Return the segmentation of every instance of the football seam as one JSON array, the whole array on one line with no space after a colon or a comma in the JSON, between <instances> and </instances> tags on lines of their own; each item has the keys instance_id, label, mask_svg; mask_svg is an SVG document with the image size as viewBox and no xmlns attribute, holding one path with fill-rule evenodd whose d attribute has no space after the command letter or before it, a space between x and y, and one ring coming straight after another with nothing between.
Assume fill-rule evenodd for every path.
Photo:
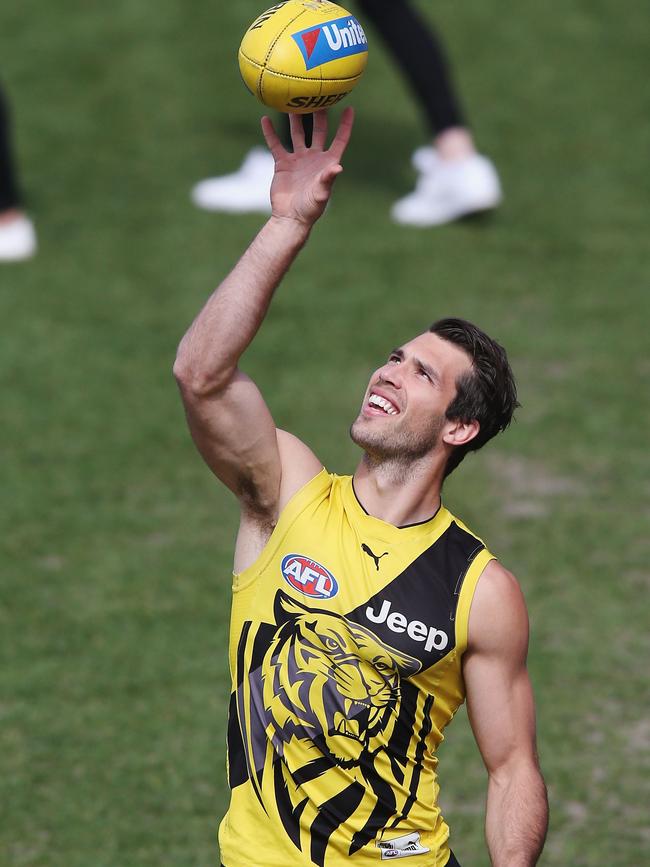
<instances>
[{"instance_id":1,"label":"football seam","mask_svg":"<svg viewBox=\"0 0 650 867\"><path fill-rule=\"evenodd\" d=\"M288 28L304 14L304 10L300 10L295 17L288 22L285 26L276 36L272 43L270 43L264 62L265 66L275 46L279 40L285 33Z\"/></svg>"},{"instance_id":2,"label":"football seam","mask_svg":"<svg viewBox=\"0 0 650 867\"><path fill-rule=\"evenodd\" d=\"M260 70L265 71L277 76L302 81L330 83L348 81L354 81L358 79L362 73L352 77L348 76L341 78L334 77L332 78L319 78L283 73L269 68L245 54L242 50L241 54L247 61Z\"/></svg>"},{"instance_id":3,"label":"football seam","mask_svg":"<svg viewBox=\"0 0 650 867\"><path fill-rule=\"evenodd\" d=\"M275 46L280 39L299 17L303 15L305 10L301 10L294 18L289 21L283 29L277 34L275 39L270 43L262 68L261 66L262 71L259 76L257 87L258 93L258 98L263 101L263 73L267 68L267 64Z\"/></svg>"}]
</instances>

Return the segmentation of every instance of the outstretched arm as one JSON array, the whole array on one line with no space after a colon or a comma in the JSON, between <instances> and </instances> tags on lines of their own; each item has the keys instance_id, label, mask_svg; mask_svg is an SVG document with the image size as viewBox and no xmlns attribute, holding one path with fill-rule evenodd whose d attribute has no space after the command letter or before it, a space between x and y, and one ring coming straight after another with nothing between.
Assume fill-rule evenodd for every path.
<instances>
[{"instance_id":1,"label":"outstretched arm","mask_svg":"<svg viewBox=\"0 0 650 867\"><path fill-rule=\"evenodd\" d=\"M528 618L522 594L516 579L495 560L485 568L475 593L470 616L468 650L465 656L463 670L466 686L469 718L489 775L486 820L486 835L493 867L534 867L543 848L548 820L547 796L536 753L534 701L526 664L528 641Z\"/></svg>"},{"instance_id":2,"label":"outstretched arm","mask_svg":"<svg viewBox=\"0 0 650 867\"><path fill-rule=\"evenodd\" d=\"M262 120L263 133L275 160L275 174L271 190L272 215L236 265L207 302L180 343L173 371L179 384L192 437L211 470L239 497L243 515L272 525L283 503L321 467L311 452L296 439L277 431L269 410L255 384L238 369L239 360L257 332L267 312L273 293L306 241L314 224L324 211L336 176L342 171L340 162L350 137L353 121L352 109L345 110L331 146L327 149L327 117L325 111L315 114L312 147L306 148L300 119L292 115L291 120L294 153L286 152L267 117Z\"/></svg>"}]
</instances>

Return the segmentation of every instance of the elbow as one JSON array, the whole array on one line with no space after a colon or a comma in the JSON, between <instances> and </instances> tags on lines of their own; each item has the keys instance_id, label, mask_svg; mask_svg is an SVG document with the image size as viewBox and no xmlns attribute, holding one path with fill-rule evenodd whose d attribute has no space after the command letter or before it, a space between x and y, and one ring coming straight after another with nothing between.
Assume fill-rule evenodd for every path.
<instances>
[{"instance_id":1,"label":"elbow","mask_svg":"<svg viewBox=\"0 0 650 867\"><path fill-rule=\"evenodd\" d=\"M193 391L198 384L197 378L197 374L189 360L183 353L180 348L174 362L172 370L173 375L182 393Z\"/></svg>"},{"instance_id":2,"label":"elbow","mask_svg":"<svg viewBox=\"0 0 650 867\"><path fill-rule=\"evenodd\" d=\"M173 375L185 400L196 400L214 395L225 388L231 378L231 373L223 370L215 371L208 370L199 365L192 363L179 351L173 366Z\"/></svg>"},{"instance_id":3,"label":"elbow","mask_svg":"<svg viewBox=\"0 0 650 867\"><path fill-rule=\"evenodd\" d=\"M175 359L172 370L173 375L178 385L182 391L191 390L194 381L196 377L195 373L188 361L179 350Z\"/></svg>"}]
</instances>

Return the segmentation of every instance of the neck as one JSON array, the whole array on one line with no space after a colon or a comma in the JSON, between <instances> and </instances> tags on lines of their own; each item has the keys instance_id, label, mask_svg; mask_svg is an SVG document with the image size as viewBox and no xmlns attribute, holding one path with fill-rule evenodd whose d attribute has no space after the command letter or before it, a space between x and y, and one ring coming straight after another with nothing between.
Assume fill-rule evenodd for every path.
<instances>
[{"instance_id":1,"label":"neck","mask_svg":"<svg viewBox=\"0 0 650 867\"><path fill-rule=\"evenodd\" d=\"M432 463L430 457L407 464L394 460L377 460L365 453L354 475L354 487L356 495L364 509L371 515L399 527L425 521L433 517L440 507L440 494L443 476L443 466Z\"/></svg>"}]
</instances>

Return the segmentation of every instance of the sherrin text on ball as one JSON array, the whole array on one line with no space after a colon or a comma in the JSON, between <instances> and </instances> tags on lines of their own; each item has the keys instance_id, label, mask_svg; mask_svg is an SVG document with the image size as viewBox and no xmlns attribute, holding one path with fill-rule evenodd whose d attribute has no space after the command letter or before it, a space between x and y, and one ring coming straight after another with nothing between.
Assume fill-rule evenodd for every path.
<instances>
[{"instance_id":1,"label":"sherrin text on ball","mask_svg":"<svg viewBox=\"0 0 650 867\"><path fill-rule=\"evenodd\" d=\"M271 7L260 15L246 31L239 49L239 67L246 86L262 103L281 112L308 113L332 106L348 95L361 77L367 64L368 44L363 28L355 17L340 6L327 0L286 0Z\"/></svg>"}]
</instances>

